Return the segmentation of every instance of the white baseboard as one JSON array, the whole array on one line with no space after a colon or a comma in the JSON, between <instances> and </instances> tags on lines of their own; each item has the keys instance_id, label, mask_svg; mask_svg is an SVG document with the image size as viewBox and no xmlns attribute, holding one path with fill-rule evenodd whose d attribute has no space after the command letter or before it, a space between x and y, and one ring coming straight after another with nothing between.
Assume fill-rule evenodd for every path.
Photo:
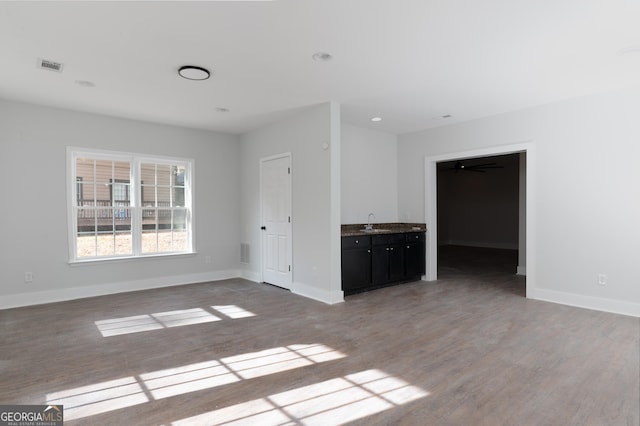
<instances>
[{"instance_id":1,"label":"white baseboard","mask_svg":"<svg viewBox=\"0 0 640 426\"><path fill-rule=\"evenodd\" d=\"M258 283L262 282L259 272L243 270L240 270L240 277L244 279Z\"/></svg>"},{"instance_id":2,"label":"white baseboard","mask_svg":"<svg viewBox=\"0 0 640 426\"><path fill-rule=\"evenodd\" d=\"M322 290L303 284L293 282L290 291L295 294L329 304L334 304L344 302L344 293L341 291L335 293ZM262 283L261 277L259 272L243 270L240 270L240 277L257 283Z\"/></svg>"},{"instance_id":3,"label":"white baseboard","mask_svg":"<svg viewBox=\"0 0 640 426\"><path fill-rule=\"evenodd\" d=\"M291 290L292 293L296 294L325 303L330 304L334 304L344 302L344 295L343 291L333 292L318 289L304 284L298 283L293 283Z\"/></svg>"},{"instance_id":4,"label":"white baseboard","mask_svg":"<svg viewBox=\"0 0 640 426\"><path fill-rule=\"evenodd\" d=\"M173 276L157 277L146 279L105 284L84 287L80 287L34 292L22 293L3 296L0 302L0 309L4 309L72 300L105 295L158 288L215 281L240 277L240 270L224 270L202 273Z\"/></svg>"},{"instance_id":5,"label":"white baseboard","mask_svg":"<svg viewBox=\"0 0 640 426\"><path fill-rule=\"evenodd\" d=\"M439 245L449 245L462 246L473 247L488 248L518 250L518 243L506 243L494 242L476 241L454 240L450 240L439 243Z\"/></svg>"},{"instance_id":6,"label":"white baseboard","mask_svg":"<svg viewBox=\"0 0 640 426\"><path fill-rule=\"evenodd\" d=\"M516 274L519 275L526 276L526 266L522 266L518 265Z\"/></svg>"},{"instance_id":7,"label":"white baseboard","mask_svg":"<svg viewBox=\"0 0 640 426\"><path fill-rule=\"evenodd\" d=\"M550 302L577 307L618 314L636 317L640 317L640 304L617 300L600 298L556 291L552 290L537 288L533 290L533 295L532 299Z\"/></svg>"}]
</instances>

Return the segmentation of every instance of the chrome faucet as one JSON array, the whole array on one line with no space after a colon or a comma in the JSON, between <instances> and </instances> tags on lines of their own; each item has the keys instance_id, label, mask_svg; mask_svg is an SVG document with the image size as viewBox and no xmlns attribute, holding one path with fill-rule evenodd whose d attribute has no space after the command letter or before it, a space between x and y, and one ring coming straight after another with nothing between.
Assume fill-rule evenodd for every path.
<instances>
[{"instance_id":1,"label":"chrome faucet","mask_svg":"<svg viewBox=\"0 0 640 426\"><path fill-rule=\"evenodd\" d=\"M375 219L375 215L373 213L369 213L367 221L368 222L366 226L365 225L365 230L369 230L369 231L373 229L372 218L372 216L374 220Z\"/></svg>"}]
</instances>

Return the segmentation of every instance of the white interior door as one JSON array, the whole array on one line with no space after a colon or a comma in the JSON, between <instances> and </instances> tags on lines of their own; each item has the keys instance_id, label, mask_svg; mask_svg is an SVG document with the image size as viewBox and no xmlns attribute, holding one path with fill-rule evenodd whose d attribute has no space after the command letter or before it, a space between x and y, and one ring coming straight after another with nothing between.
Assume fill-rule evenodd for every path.
<instances>
[{"instance_id":1,"label":"white interior door","mask_svg":"<svg viewBox=\"0 0 640 426\"><path fill-rule=\"evenodd\" d=\"M291 218L291 159L290 154L278 157L261 160L261 207L262 223L261 227L262 237L262 273L263 281L290 290L292 281Z\"/></svg>"}]
</instances>

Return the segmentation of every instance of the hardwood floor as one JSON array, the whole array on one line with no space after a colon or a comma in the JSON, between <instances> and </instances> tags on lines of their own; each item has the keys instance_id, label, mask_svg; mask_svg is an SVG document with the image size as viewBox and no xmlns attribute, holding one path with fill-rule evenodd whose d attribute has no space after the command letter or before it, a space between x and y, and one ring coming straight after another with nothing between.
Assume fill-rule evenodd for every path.
<instances>
[{"instance_id":1,"label":"hardwood floor","mask_svg":"<svg viewBox=\"0 0 640 426\"><path fill-rule=\"evenodd\" d=\"M513 275L508 253L441 253L440 280L432 283L416 282L346 297L346 303L330 306L291 294L283 290L238 279L101 297L61 303L0 311L0 403L28 404L63 403L68 424L107 425L238 424L469 425L638 425L640 421L640 319L524 299L524 278Z\"/></svg>"}]
</instances>

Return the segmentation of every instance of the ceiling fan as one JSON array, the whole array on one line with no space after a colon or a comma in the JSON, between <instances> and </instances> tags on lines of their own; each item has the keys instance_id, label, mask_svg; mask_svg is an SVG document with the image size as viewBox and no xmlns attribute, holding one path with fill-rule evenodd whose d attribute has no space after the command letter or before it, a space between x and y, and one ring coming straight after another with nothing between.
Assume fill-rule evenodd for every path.
<instances>
[{"instance_id":1,"label":"ceiling fan","mask_svg":"<svg viewBox=\"0 0 640 426\"><path fill-rule=\"evenodd\" d=\"M461 161L457 161L453 166L445 169L446 170L451 170L457 173L460 171L468 171L473 172L486 173L486 169L499 169L505 167L497 165L497 163L487 163L470 165L466 165Z\"/></svg>"}]
</instances>

